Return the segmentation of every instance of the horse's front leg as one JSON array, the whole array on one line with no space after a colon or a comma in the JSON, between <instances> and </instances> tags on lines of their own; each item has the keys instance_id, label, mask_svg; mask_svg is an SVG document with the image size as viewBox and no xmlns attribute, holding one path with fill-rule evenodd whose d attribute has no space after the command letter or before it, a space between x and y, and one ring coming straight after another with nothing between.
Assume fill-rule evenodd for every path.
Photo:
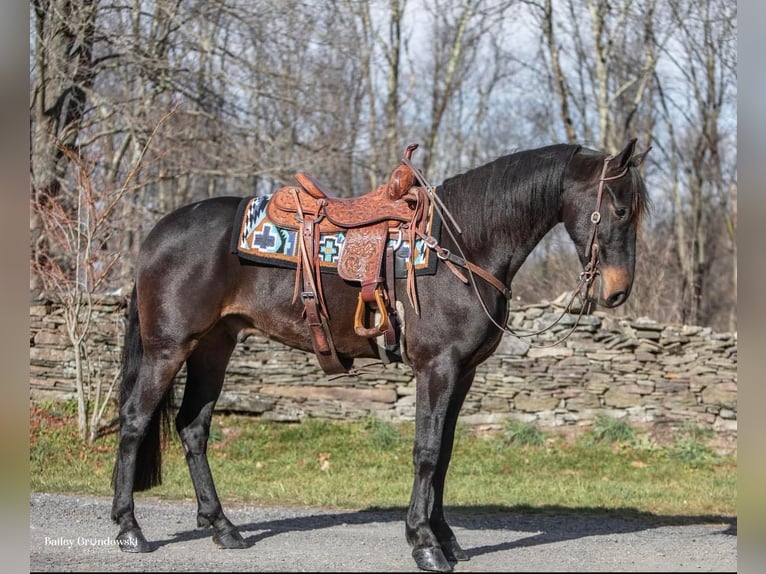
<instances>
[{"instance_id":1,"label":"horse's front leg","mask_svg":"<svg viewBox=\"0 0 766 574\"><path fill-rule=\"evenodd\" d=\"M434 490L434 500L430 516L430 524L448 561L453 562L470 560L468 554L463 550L445 519L443 506L445 481L453 449L455 433L459 414L466 396L469 391L475 375L475 369L471 369L462 376L456 386L448 405L442 439L441 452L433 480Z\"/></svg>"},{"instance_id":2,"label":"horse's front leg","mask_svg":"<svg viewBox=\"0 0 766 574\"><path fill-rule=\"evenodd\" d=\"M413 451L414 481L406 523L406 537L413 550L413 557L418 567L426 571L449 572L453 568L442 548L442 540L432 528L431 512L438 502L437 522L443 536L454 539L451 531L444 521L441 506L444 479L451 452L445 453L444 448L451 449L455 421L449 422L452 414L458 410L466 391L461 392L457 390L462 377L458 376L458 366L448 361L434 361L426 368L418 369L416 373L417 386L416 425L415 445Z\"/></svg>"}]
</instances>

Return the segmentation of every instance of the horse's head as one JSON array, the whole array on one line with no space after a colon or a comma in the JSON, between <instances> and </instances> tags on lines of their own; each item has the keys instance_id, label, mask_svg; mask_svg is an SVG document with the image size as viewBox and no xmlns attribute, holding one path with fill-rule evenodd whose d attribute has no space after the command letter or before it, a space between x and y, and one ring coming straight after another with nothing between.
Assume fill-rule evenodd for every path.
<instances>
[{"instance_id":1,"label":"horse's head","mask_svg":"<svg viewBox=\"0 0 766 574\"><path fill-rule=\"evenodd\" d=\"M637 232L642 218L647 209L648 201L643 181L637 169L649 150L635 155L636 140L632 139L618 155L612 157L592 154L578 154L573 158L568 171L569 185L565 185L562 216L565 227L577 247L577 253L586 272L596 269L601 278L601 289L597 299L599 304L609 308L617 307L626 301L631 291L634 277Z\"/></svg>"}]
</instances>

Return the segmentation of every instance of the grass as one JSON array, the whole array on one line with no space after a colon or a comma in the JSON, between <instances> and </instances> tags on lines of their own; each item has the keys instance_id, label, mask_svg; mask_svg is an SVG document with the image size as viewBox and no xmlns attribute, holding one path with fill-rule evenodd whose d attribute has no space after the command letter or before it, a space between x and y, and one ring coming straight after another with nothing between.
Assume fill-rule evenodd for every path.
<instances>
[{"instance_id":1,"label":"grass","mask_svg":"<svg viewBox=\"0 0 766 574\"><path fill-rule=\"evenodd\" d=\"M532 427L511 425L498 435L475 436L463 425L459 426L445 494L449 506L497 509L579 511L611 510L627 515L644 514L680 517L736 515L736 458L719 456L706 445L707 436L697 428L684 428L673 445L661 446L632 432L602 432L600 426L572 441L549 436ZM215 415L208 452L217 487L225 503L236 501L264 504L297 505L343 508L402 508L408 504L412 482L412 448L415 430L411 424L394 425L371 418L357 423L308 420L300 424L271 423L234 415ZM30 435L30 489L40 491L111 495L110 481L117 440L114 432L90 447L77 440L73 413L49 408L32 407ZM194 494L178 439L174 435L164 453L163 484L148 493L167 498L192 498Z\"/></svg>"},{"instance_id":2,"label":"grass","mask_svg":"<svg viewBox=\"0 0 766 574\"><path fill-rule=\"evenodd\" d=\"M594 423L593 433L593 437L596 441L612 443L631 441L635 440L636 434L633 428L623 420L603 415L596 415Z\"/></svg>"},{"instance_id":3,"label":"grass","mask_svg":"<svg viewBox=\"0 0 766 574\"><path fill-rule=\"evenodd\" d=\"M543 446L545 442L545 438L542 432L533 425L529 423L509 419L505 425L504 436L508 442L520 446Z\"/></svg>"}]
</instances>

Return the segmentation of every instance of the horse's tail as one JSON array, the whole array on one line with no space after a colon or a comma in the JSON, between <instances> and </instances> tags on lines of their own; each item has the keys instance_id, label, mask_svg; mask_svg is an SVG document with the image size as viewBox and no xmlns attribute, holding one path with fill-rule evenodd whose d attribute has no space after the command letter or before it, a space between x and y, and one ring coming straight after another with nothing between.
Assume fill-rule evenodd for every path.
<instances>
[{"instance_id":1,"label":"horse's tail","mask_svg":"<svg viewBox=\"0 0 766 574\"><path fill-rule=\"evenodd\" d=\"M135 466L134 491L142 491L161 484L162 448L170 430L170 416L171 394L168 390L153 413L144 438L139 447ZM136 287L134 285L128 307L127 321L122 358L122 379L119 391L120 421L124 425L122 408L132 393L137 382L143 351L138 311Z\"/></svg>"}]
</instances>

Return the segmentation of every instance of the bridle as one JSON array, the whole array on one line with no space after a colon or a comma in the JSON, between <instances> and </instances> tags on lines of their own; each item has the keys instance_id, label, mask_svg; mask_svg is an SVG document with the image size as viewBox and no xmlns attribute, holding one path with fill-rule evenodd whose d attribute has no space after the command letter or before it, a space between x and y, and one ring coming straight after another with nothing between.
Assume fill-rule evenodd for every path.
<instances>
[{"instance_id":1,"label":"bridle","mask_svg":"<svg viewBox=\"0 0 766 574\"><path fill-rule=\"evenodd\" d=\"M629 165L616 175L609 177L605 177L610 162L615 156L607 156L604 161L598 185L595 210L590 215L591 227L586 252L586 257L588 261L578 276L578 282L562 312L554 322L540 330L532 332L521 333L509 327L501 328L504 332L509 333L517 337L524 338L540 335L551 329L561 321L565 315L570 313L573 304L579 295L582 302L575 323L563 337L551 343L544 345L532 345L539 348L552 347L564 342L575 330L578 326L581 318L592 301L590 294L591 287L600 272L599 265L599 253L600 247L598 239L598 228L601 221L601 207L603 196L603 192L606 182L620 179L628 173Z\"/></svg>"},{"instance_id":2,"label":"bridle","mask_svg":"<svg viewBox=\"0 0 766 574\"><path fill-rule=\"evenodd\" d=\"M435 192L435 188L429 184L419 169L414 166L406 159L404 161L413 171L427 194L433 201L434 207L441 217L445 228L459 251L459 256L440 246L434 237L423 234L419 234L425 242L460 280L467 284L469 280L456 267L467 269L470 282L483 310L494 326L503 332L521 338L534 337L551 329L561 321L565 315L569 314L576 297L581 297L582 302L576 321L569 331L561 338L552 343L544 345L531 345L537 347L551 347L562 343L574 332L591 300L590 291L596 277L600 275L599 264L599 251L598 228L601 221L601 207L605 182L617 180L625 176L629 170L629 164L615 176L606 177L608 167L614 156L608 155L604 160L597 190L595 210L590 215L591 229L586 251L587 263L579 274L577 284L561 314L554 322L540 330L522 333L508 326L508 316L504 326L497 322L489 311L476 283L476 274L495 287L509 300L511 296L511 290L490 273L469 261L466 257L456 236L462 232L452 215ZM507 306L507 315L511 307Z\"/></svg>"},{"instance_id":3,"label":"bridle","mask_svg":"<svg viewBox=\"0 0 766 574\"><path fill-rule=\"evenodd\" d=\"M607 156L604 161L597 191L596 204L596 209L591 213L590 220L592 224L586 256L589 260L580 276L585 277L588 289L599 272L598 268L599 256L598 226L601 220L601 206L604 187L607 181L613 181L622 178L628 173L629 165L616 175L610 177L606 177L609 162L614 159L614 156ZM584 295L588 296L588 290Z\"/></svg>"}]
</instances>

